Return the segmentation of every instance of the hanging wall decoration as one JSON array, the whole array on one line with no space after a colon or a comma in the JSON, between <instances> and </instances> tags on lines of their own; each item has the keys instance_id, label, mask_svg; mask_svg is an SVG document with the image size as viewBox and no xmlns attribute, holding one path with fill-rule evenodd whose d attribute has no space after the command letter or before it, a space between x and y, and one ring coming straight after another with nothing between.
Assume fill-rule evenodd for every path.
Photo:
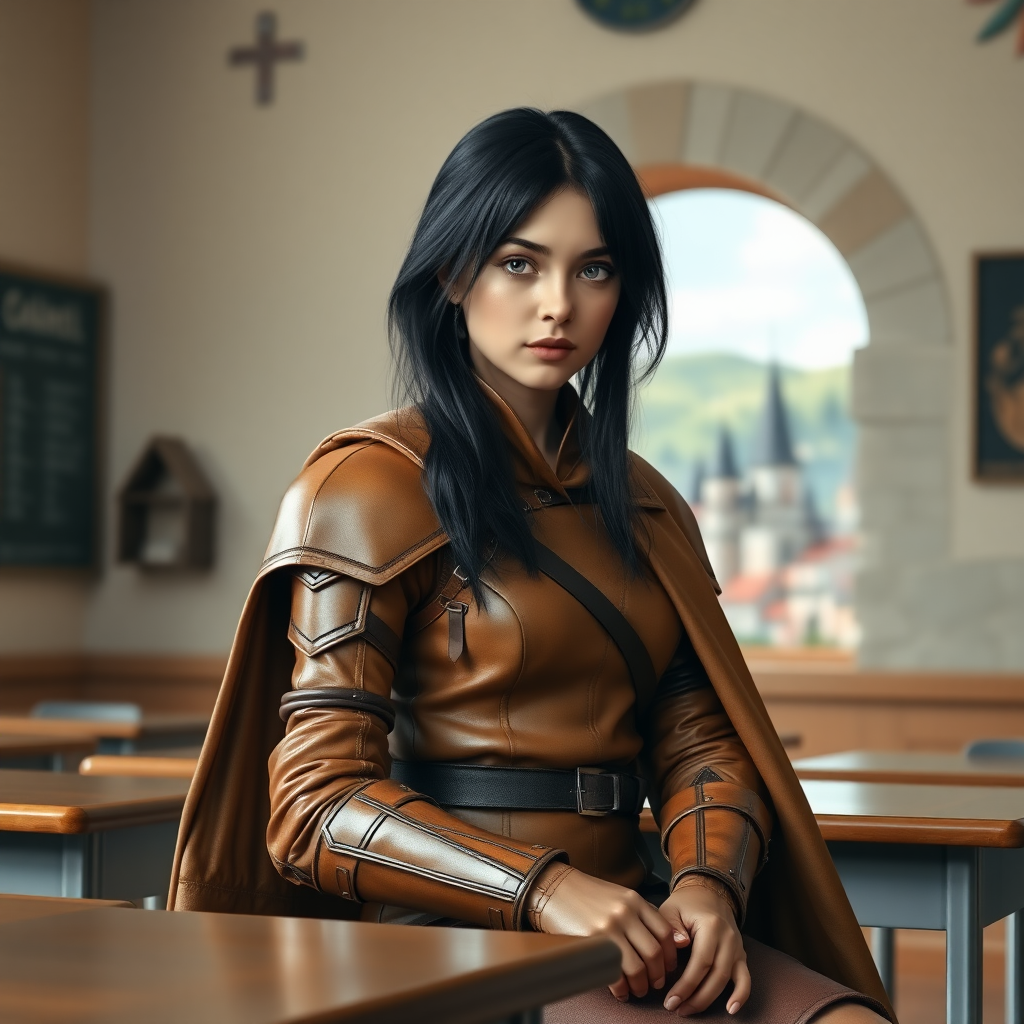
<instances>
[{"instance_id":1,"label":"hanging wall decoration","mask_svg":"<svg viewBox=\"0 0 1024 1024\"><path fill-rule=\"evenodd\" d=\"M267 106L273 104L276 64L282 61L301 61L305 55L305 45L299 41L282 41L276 38L277 18L273 12L263 12L256 17L256 42L252 45L232 48L228 53L228 64L232 67L252 67L256 70L255 89L256 105Z\"/></svg>"},{"instance_id":2,"label":"hanging wall decoration","mask_svg":"<svg viewBox=\"0 0 1024 1024\"><path fill-rule=\"evenodd\" d=\"M210 569L214 556L214 523L216 495L194 455L182 439L171 437L154 437L146 446L129 473L119 493L118 560L123 563L132 563L144 569Z\"/></svg>"},{"instance_id":3,"label":"hanging wall decoration","mask_svg":"<svg viewBox=\"0 0 1024 1024\"><path fill-rule=\"evenodd\" d=\"M1016 51L1018 55L1024 54L1024 10L1024 0L1001 0L1000 6L983 26L977 37L977 41L986 42L1008 30L1016 21L1018 22L1017 33ZM971 4L990 3L994 0L967 0Z\"/></svg>"},{"instance_id":4,"label":"hanging wall decoration","mask_svg":"<svg viewBox=\"0 0 1024 1024\"><path fill-rule=\"evenodd\" d=\"M975 279L976 310L974 368L975 372L974 471L978 481L1024 483L1024 252L980 254L976 256Z\"/></svg>"},{"instance_id":5,"label":"hanging wall decoration","mask_svg":"<svg viewBox=\"0 0 1024 1024\"><path fill-rule=\"evenodd\" d=\"M617 29L631 31L649 30L661 28L692 7L696 0L578 0L581 7L594 19L606 26Z\"/></svg>"}]
</instances>

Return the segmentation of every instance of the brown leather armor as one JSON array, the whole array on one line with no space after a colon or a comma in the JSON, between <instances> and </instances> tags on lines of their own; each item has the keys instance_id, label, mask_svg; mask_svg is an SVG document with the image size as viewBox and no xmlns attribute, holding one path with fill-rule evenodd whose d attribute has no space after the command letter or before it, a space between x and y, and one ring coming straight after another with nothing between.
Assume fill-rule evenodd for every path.
<instances>
[{"instance_id":1,"label":"brown leather armor","mask_svg":"<svg viewBox=\"0 0 1024 1024\"><path fill-rule=\"evenodd\" d=\"M556 812L460 810L456 816L419 799L401 805L407 825L427 842L380 847L400 861L386 878L375 862L331 851L329 837L366 850L376 836L345 820L353 795L386 777L389 766L388 728L396 754L414 759L471 760L481 764L627 767L642 771L654 786L650 802L668 825L705 766L738 789L757 794L776 820L769 866L754 880L745 930L806 965L885 1004L885 992L810 808L724 616L692 513L668 482L639 458L633 457L634 482L643 507L649 577L627 581L587 508L544 502L585 480L569 429L555 474L542 460L523 430L499 405L512 446L521 491L542 541L586 574L622 610L646 644L662 680L638 731L623 663L593 619L552 583L495 563L478 608L464 596L445 559L446 539L421 486L422 459L430 441L415 411L392 413L333 435L316 449L282 504L267 556L243 609L217 703L182 816L168 896L169 909L336 917L370 916L370 906L342 896L338 867L349 869L349 896L394 900L432 914L523 921L514 896L495 908L494 893L550 887L557 865L529 885L529 850L538 845L534 870L559 847L583 870L632 885L647 872L634 820ZM701 856L687 815L670 830L667 843L675 872L707 865L751 871L752 856L737 856L753 804L739 804L731 840L712 813L704 814L705 834L727 844ZM483 895L420 875L420 852L461 831L465 857L489 843L489 856L505 847ZM680 622L714 689L690 685L676 671ZM742 913L739 885L726 889L718 874L683 872L679 885L708 885L730 896ZM480 876L457 869L460 882ZM386 806L379 821L392 828Z\"/></svg>"},{"instance_id":2,"label":"brown leather armor","mask_svg":"<svg viewBox=\"0 0 1024 1024\"><path fill-rule=\"evenodd\" d=\"M313 463L284 502L303 537L275 536L270 559L302 546L302 563L292 568L290 639L296 651L292 690L281 706L288 730L270 758L271 813L267 845L283 876L350 900L390 904L498 928L523 928L526 897L539 872L555 858L626 887L643 887L650 867L634 815L583 816L572 811L446 809L388 779L392 756L406 760L567 769L600 767L646 774L661 815L675 881L695 871L724 884L741 915L771 827L761 780L704 673L698 681L637 695L622 655L592 614L556 583L495 555L483 572L483 599L478 601L431 532L412 528L425 499L416 464L373 438L331 450ZM587 481L571 423L553 472L511 410L491 394L513 449L517 485L537 538L583 574L624 614L643 641L660 677L688 650L677 611L652 573L630 579L589 505L569 501ZM664 511L663 500L638 477L643 508ZM341 520L351 540L343 552L331 541ZM713 812L697 802L721 794Z\"/></svg>"}]
</instances>

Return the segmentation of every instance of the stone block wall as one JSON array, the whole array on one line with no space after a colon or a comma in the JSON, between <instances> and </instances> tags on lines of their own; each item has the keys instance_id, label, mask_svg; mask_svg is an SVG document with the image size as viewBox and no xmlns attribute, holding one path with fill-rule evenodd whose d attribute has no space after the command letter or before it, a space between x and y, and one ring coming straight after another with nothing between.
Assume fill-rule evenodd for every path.
<instances>
[{"instance_id":1,"label":"stone block wall","mask_svg":"<svg viewBox=\"0 0 1024 1024\"><path fill-rule=\"evenodd\" d=\"M956 562L951 555L951 438L953 347L945 285L924 225L889 176L857 144L830 125L786 102L741 88L702 82L672 81L623 90L580 108L609 132L642 176L644 167L669 164L714 168L748 179L758 192L772 194L812 221L843 253L861 289L870 326L870 344L855 355L851 411L860 431L856 474L865 547L856 592L857 612L864 632L858 660L863 667L1002 670L1024 670L1024 560Z\"/></svg>"}]
</instances>

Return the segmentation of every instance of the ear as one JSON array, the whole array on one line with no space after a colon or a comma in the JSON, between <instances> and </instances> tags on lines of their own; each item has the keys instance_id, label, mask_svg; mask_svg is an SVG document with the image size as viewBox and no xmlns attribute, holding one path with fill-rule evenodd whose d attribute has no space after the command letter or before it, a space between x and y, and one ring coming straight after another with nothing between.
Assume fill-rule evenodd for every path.
<instances>
[{"instance_id":1,"label":"ear","mask_svg":"<svg viewBox=\"0 0 1024 1024\"><path fill-rule=\"evenodd\" d=\"M452 283L450 277L447 266L438 272L437 278L441 288L447 295L449 302L455 305L461 305L465 297L466 289L463 280L466 275L463 275L463 279Z\"/></svg>"}]
</instances>

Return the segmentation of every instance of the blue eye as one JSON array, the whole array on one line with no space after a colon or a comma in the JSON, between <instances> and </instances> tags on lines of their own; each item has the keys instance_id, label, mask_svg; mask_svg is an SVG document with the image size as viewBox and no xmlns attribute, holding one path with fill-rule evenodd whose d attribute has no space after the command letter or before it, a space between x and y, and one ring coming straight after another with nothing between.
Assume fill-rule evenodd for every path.
<instances>
[{"instance_id":1,"label":"blue eye","mask_svg":"<svg viewBox=\"0 0 1024 1024\"><path fill-rule=\"evenodd\" d=\"M503 265L508 272L514 275L520 275L526 273L529 268L529 264L527 260L517 257L506 260Z\"/></svg>"},{"instance_id":2,"label":"blue eye","mask_svg":"<svg viewBox=\"0 0 1024 1024\"><path fill-rule=\"evenodd\" d=\"M603 264L593 264L586 267L581 271L581 275L585 280L592 281L603 281L609 279L612 273L611 268Z\"/></svg>"}]
</instances>

